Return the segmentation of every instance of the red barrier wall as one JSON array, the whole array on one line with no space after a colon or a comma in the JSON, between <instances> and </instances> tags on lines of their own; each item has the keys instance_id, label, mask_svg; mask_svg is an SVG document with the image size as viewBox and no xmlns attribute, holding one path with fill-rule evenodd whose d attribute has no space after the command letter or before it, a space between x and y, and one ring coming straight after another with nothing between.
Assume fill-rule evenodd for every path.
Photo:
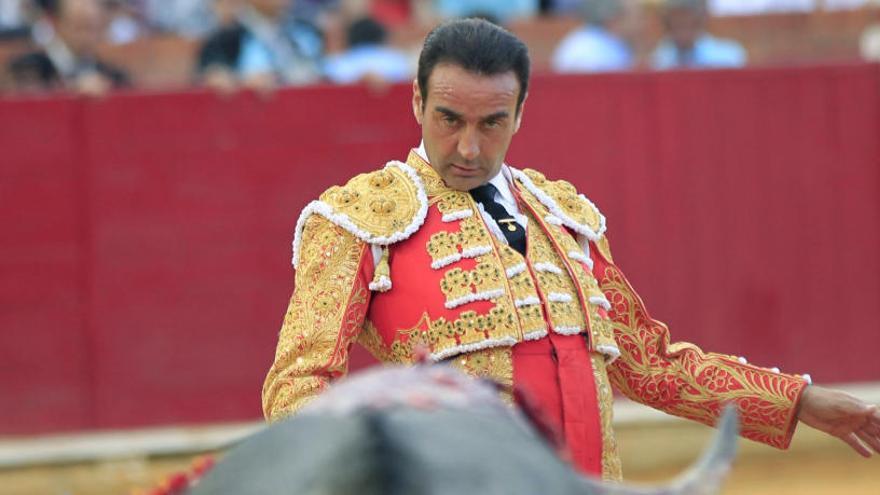
<instances>
[{"instance_id":1,"label":"red barrier wall","mask_svg":"<svg viewBox=\"0 0 880 495\"><path fill-rule=\"evenodd\" d=\"M0 395L0 434L253 418L260 416L259 394L291 287L290 243L297 212L327 186L405 155L420 137L409 108L409 89L402 85L378 97L360 88L317 88L281 92L266 100L248 94L223 99L210 94L130 94L99 100L4 101L0 103ZM810 372L817 381L879 380L880 316L880 67L855 66L794 69L536 78L526 106L524 125L509 154L511 164L542 169L552 176L569 178L607 214L614 254L657 317L669 323L675 337L794 372Z\"/></svg>"}]
</instances>

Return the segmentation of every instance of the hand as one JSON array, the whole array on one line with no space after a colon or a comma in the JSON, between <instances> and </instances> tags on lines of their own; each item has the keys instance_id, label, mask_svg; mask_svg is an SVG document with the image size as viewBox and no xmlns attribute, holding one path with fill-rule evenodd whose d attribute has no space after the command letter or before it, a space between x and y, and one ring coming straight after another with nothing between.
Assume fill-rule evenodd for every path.
<instances>
[{"instance_id":1,"label":"hand","mask_svg":"<svg viewBox=\"0 0 880 495\"><path fill-rule=\"evenodd\" d=\"M872 450L880 455L880 408L876 405L870 405L844 392L810 385L806 388L801 398L798 419L808 425L842 440L863 457L871 457Z\"/></svg>"}]
</instances>

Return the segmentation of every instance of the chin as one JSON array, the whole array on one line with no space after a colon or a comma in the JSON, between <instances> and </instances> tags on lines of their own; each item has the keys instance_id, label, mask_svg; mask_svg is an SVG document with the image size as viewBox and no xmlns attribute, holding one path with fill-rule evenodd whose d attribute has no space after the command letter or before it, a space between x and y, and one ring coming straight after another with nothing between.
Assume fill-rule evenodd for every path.
<instances>
[{"instance_id":1,"label":"chin","mask_svg":"<svg viewBox=\"0 0 880 495\"><path fill-rule=\"evenodd\" d=\"M472 178L463 179L465 178L454 178L445 181L447 186L454 190L463 191L468 191L481 185L485 182L482 178L478 179Z\"/></svg>"}]
</instances>

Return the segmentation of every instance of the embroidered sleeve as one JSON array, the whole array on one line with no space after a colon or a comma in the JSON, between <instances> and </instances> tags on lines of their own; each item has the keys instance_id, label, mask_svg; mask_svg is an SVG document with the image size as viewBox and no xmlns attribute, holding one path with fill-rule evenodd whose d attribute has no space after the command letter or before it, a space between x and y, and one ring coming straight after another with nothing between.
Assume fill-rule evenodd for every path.
<instances>
[{"instance_id":1,"label":"embroidered sleeve","mask_svg":"<svg viewBox=\"0 0 880 495\"><path fill-rule=\"evenodd\" d=\"M664 324L651 318L643 302L611 259L607 241L603 239L601 243L594 244L596 254L594 272L611 306L608 315L622 356L607 368L610 379L616 388L629 398L667 413L711 425L715 424L725 404L734 403L740 415L741 433L744 437L783 449L789 446L796 424L797 403L807 383L805 378L747 364L743 358L706 352L690 343L671 343L668 329Z\"/></svg>"},{"instance_id":2,"label":"embroidered sleeve","mask_svg":"<svg viewBox=\"0 0 880 495\"><path fill-rule=\"evenodd\" d=\"M295 287L281 329L274 362L265 381L262 394L264 415L272 422L295 412L325 388L332 380L346 374L348 367L349 348L362 327L370 297L368 286L372 270L371 252L368 245L356 239L352 234L319 215L312 215L305 224L301 234L301 255L295 277Z\"/></svg>"}]
</instances>

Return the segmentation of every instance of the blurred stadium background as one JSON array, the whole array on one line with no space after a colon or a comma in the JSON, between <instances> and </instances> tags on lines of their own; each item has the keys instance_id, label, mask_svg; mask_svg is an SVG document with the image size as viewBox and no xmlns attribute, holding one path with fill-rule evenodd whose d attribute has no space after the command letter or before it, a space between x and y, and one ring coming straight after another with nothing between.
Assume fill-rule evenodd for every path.
<instances>
[{"instance_id":1,"label":"blurred stadium background","mask_svg":"<svg viewBox=\"0 0 880 495\"><path fill-rule=\"evenodd\" d=\"M404 155L420 136L408 107L419 42L440 18L479 13L506 25L530 46L535 71L522 130L513 142L508 162L570 179L607 215L614 254L656 317L669 323L674 337L848 389L880 403L880 64L880 2L868 0L709 0L703 17L695 1L560 1L328 0L117 0L0 0L0 437L0 494L119 494L149 488L260 424L260 390L292 284L290 241L299 210L325 187ZM746 443L725 494L880 494L877 459L861 460L845 446L802 428L788 453ZM620 401L617 422L627 480L667 478L696 457L709 431ZM290 46L248 47L249 27L273 25ZM565 56L561 47L588 26L601 35ZM690 36L710 40L704 49L685 50L673 41ZM356 367L372 363L363 351L355 351Z\"/></svg>"}]
</instances>

